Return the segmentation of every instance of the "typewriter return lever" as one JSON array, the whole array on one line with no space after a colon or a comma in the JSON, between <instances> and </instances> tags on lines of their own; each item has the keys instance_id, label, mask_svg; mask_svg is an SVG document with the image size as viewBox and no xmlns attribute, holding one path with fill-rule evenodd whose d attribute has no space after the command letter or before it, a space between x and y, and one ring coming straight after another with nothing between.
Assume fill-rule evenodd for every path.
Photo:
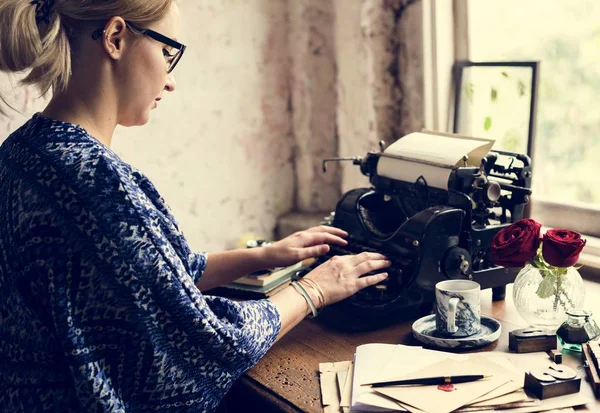
<instances>
[{"instance_id":1,"label":"typewriter return lever","mask_svg":"<svg viewBox=\"0 0 600 413\"><path fill-rule=\"evenodd\" d=\"M326 167L327 162L351 161L355 165L361 165L362 163L362 158L360 157L340 157L336 158L332 158L324 159L322 162L322 166L323 172L327 172L327 165Z\"/></svg>"},{"instance_id":2,"label":"typewriter return lever","mask_svg":"<svg viewBox=\"0 0 600 413\"><path fill-rule=\"evenodd\" d=\"M327 162L331 162L350 161L355 165L359 165L361 167L361 171L363 171L363 168L367 165L363 165L363 159L360 157L339 157L337 158L330 158L322 160L322 168L323 172L327 172L327 165L326 167ZM385 141L381 140L379 143L380 152L383 153L385 149L386 145ZM369 159L369 157L366 158Z\"/></svg>"}]
</instances>

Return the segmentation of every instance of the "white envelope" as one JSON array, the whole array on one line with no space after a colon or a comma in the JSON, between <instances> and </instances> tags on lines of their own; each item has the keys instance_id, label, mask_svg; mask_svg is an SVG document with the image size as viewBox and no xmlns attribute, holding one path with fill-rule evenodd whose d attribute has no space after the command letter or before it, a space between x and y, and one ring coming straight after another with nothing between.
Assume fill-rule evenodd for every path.
<instances>
[{"instance_id":1,"label":"white envelope","mask_svg":"<svg viewBox=\"0 0 600 413\"><path fill-rule=\"evenodd\" d=\"M431 350L413 346L372 343L357 347L355 355L353 383L352 388L351 409L369 412L376 412L393 410L398 411L406 411L396 401L376 392L363 384L379 381L392 380L423 368L434 363L447 359L460 360L467 360L469 356Z\"/></svg>"},{"instance_id":2,"label":"white envelope","mask_svg":"<svg viewBox=\"0 0 600 413\"><path fill-rule=\"evenodd\" d=\"M453 391L447 391L443 386L431 385L397 386L388 386L379 388L375 390L396 400L411 411L420 411L434 413L449 413L461 407L472 403L509 382L511 378L502 367L484 359L480 358L476 360L458 360L446 359L428 366L408 376L412 378L444 376L457 376L463 374L472 375L483 374L492 376L485 379L451 385Z\"/></svg>"}]
</instances>

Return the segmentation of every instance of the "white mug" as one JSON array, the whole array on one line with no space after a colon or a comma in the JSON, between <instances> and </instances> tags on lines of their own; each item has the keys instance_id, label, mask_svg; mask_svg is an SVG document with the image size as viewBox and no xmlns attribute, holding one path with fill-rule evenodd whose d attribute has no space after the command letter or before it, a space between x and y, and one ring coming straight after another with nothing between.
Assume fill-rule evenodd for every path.
<instances>
[{"instance_id":1,"label":"white mug","mask_svg":"<svg viewBox=\"0 0 600 413\"><path fill-rule=\"evenodd\" d=\"M480 286L477 282L466 280L446 280L436 284L436 329L439 334L443 336L456 337L464 337L471 336L479 332L481 328L480 319Z\"/></svg>"}]
</instances>

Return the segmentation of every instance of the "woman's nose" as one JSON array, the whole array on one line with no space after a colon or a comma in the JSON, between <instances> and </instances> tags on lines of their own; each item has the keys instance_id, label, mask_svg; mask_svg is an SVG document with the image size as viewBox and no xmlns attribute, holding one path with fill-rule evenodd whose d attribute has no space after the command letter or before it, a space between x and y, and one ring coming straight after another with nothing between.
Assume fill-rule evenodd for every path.
<instances>
[{"instance_id":1,"label":"woman's nose","mask_svg":"<svg viewBox=\"0 0 600 413\"><path fill-rule=\"evenodd\" d=\"M167 92L172 92L175 90L176 86L176 84L174 76L171 74L169 74L167 78L167 81L165 85L165 90L169 91Z\"/></svg>"}]
</instances>

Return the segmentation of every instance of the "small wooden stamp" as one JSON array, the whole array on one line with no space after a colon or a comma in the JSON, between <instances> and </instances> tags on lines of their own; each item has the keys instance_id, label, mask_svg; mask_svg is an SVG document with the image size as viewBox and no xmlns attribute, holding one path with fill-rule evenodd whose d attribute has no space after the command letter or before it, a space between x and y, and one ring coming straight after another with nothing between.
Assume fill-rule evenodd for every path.
<instances>
[{"instance_id":1,"label":"small wooden stamp","mask_svg":"<svg viewBox=\"0 0 600 413\"><path fill-rule=\"evenodd\" d=\"M557 349L557 339L555 333L546 330L531 328L512 330L509 334L509 349L514 352L519 353L525 353L543 351L548 351Z\"/></svg>"},{"instance_id":2,"label":"small wooden stamp","mask_svg":"<svg viewBox=\"0 0 600 413\"><path fill-rule=\"evenodd\" d=\"M541 400L548 398L570 394L579 392L581 385L581 379L574 370L566 366L553 363L546 369L538 369L525 373L524 389L533 394Z\"/></svg>"},{"instance_id":3,"label":"small wooden stamp","mask_svg":"<svg viewBox=\"0 0 600 413\"><path fill-rule=\"evenodd\" d=\"M558 350L550 350L548 353L552 361L557 364L561 364L562 362L562 353Z\"/></svg>"}]
</instances>

